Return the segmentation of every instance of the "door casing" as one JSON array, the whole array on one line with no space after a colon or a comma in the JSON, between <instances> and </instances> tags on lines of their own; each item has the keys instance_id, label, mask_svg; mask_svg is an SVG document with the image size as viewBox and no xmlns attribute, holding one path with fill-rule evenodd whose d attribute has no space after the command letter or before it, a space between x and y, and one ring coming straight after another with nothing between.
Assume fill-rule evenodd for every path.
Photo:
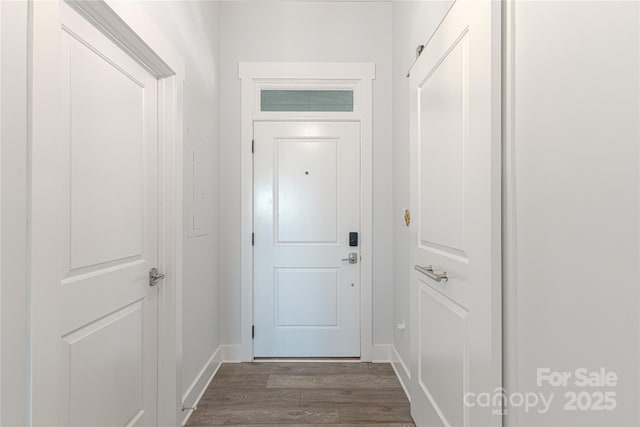
<instances>
[{"instance_id":1,"label":"door casing","mask_svg":"<svg viewBox=\"0 0 640 427\"><path fill-rule=\"evenodd\" d=\"M373 344L372 325L372 182L372 81L375 77L375 63L298 63L240 62L239 67L239 77L242 82L241 140L241 340L240 346L232 346L227 349L226 360L253 361L252 327L253 323L253 253L252 243L253 223L253 169L252 146L254 121L355 121L361 124L361 193L360 197L361 285L360 303L361 307L360 329L361 335L361 361L369 361L389 358L384 354L378 354ZM278 89L354 89L354 112L260 112L260 92L261 88Z\"/></svg>"},{"instance_id":2,"label":"door casing","mask_svg":"<svg viewBox=\"0 0 640 427\"><path fill-rule=\"evenodd\" d=\"M181 422L181 373L182 247L182 179L182 135L184 64L182 56L135 4L102 0L93 2L67 2L86 17L111 40L123 47L158 79L158 114L159 228L158 232L159 268L167 275L158 293L158 424L163 425L175 425ZM57 359L39 356L37 352L40 346L55 348L56 342L47 342L53 335L49 331L57 328L55 289L51 282L56 276L56 258L49 256L56 248L54 239L42 232L41 224L51 220L52 210L47 209L55 192L44 196L47 185L46 177L39 173L39 162L46 161L48 152L54 151L60 137L60 123L53 100L57 97L57 75L49 65L55 64L55 56L59 49L60 2L30 2L29 24L32 30L28 53L32 61L29 65L32 89L29 104L29 152L40 154L29 159L31 176L28 190L30 203L28 215L31 220L29 242L31 343L31 416L33 424L56 424L58 420L56 400L47 398L56 395L58 378L51 366Z\"/></svg>"}]
</instances>

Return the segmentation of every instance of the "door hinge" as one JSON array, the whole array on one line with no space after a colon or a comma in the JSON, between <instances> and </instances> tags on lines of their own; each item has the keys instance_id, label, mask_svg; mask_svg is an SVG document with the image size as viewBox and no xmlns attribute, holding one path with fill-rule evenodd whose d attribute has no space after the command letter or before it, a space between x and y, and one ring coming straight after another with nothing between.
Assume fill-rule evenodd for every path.
<instances>
[{"instance_id":1,"label":"door hinge","mask_svg":"<svg viewBox=\"0 0 640 427\"><path fill-rule=\"evenodd\" d=\"M254 153L254 141L252 138L251 152Z\"/></svg>"},{"instance_id":2,"label":"door hinge","mask_svg":"<svg viewBox=\"0 0 640 427\"><path fill-rule=\"evenodd\" d=\"M255 233L252 233L252 246L256 245L255 244Z\"/></svg>"},{"instance_id":3,"label":"door hinge","mask_svg":"<svg viewBox=\"0 0 640 427\"><path fill-rule=\"evenodd\" d=\"M256 338L255 337L255 325L252 325L252 339Z\"/></svg>"}]
</instances>

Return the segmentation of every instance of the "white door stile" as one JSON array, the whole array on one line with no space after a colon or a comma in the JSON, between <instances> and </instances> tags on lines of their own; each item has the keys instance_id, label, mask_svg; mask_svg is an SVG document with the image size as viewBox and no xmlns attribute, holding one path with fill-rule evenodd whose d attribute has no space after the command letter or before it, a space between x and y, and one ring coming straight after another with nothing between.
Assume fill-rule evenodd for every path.
<instances>
[{"instance_id":1,"label":"white door stile","mask_svg":"<svg viewBox=\"0 0 640 427\"><path fill-rule=\"evenodd\" d=\"M29 280L31 284L31 326L32 340L31 351L32 379L31 390L32 408L31 421L33 425L60 424L58 400L50 398L58 393L57 361L59 357L58 341L54 334L49 333L49 328L58 330L58 321L56 313L57 297L55 281L52 285L51 277L59 277L59 266L56 259L49 257L60 249L56 245L60 238L57 231L46 226L50 220L60 224L60 208L55 201L60 195L63 177L47 169L47 162L62 162L61 153L55 146L61 139L61 110L50 108L50 100L61 99L58 67L51 68L51 64L57 64L56 56L60 51L61 41L59 4L50 1L32 4L33 27L32 47L31 172L30 218L31 222L30 249L29 255L31 268ZM34 196L35 189L39 189L40 196Z\"/></svg>"},{"instance_id":2,"label":"white door stile","mask_svg":"<svg viewBox=\"0 0 640 427\"><path fill-rule=\"evenodd\" d=\"M159 290L158 303L158 425L174 424L179 425L183 419L182 402L182 319L183 301L182 297L183 257L183 196L182 192L183 162L182 132L183 126L182 106L183 86L184 81L180 74L159 80L158 93L160 107L158 120L160 128L158 160L161 172L159 184L159 269L166 275L165 282Z\"/></svg>"}]
</instances>

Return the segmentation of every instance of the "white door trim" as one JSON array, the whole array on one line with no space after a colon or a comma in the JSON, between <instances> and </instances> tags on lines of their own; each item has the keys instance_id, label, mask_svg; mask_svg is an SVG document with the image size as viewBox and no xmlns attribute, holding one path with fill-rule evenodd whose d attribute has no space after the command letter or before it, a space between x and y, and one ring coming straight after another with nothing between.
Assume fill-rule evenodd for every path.
<instances>
[{"instance_id":1,"label":"white door trim","mask_svg":"<svg viewBox=\"0 0 640 427\"><path fill-rule=\"evenodd\" d=\"M361 125L362 150L361 155L361 295L360 299L361 309L361 361L371 361L373 356L372 315L372 81L375 77L375 63L303 63L241 62L239 66L239 77L242 81L241 142L241 341L237 356L242 361L253 361L253 347L251 331L253 323L253 252L252 247L253 217L253 163L251 147L253 136L253 124L255 120L278 120L359 121ZM260 113L257 92L258 84L275 84L281 87L300 87L300 83L311 85L342 85L354 88L355 112L348 113Z\"/></svg>"},{"instance_id":2,"label":"white door trim","mask_svg":"<svg viewBox=\"0 0 640 427\"><path fill-rule=\"evenodd\" d=\"M159 228L158 232L159 266L167 276L159 290L158 357L158 425L178 425L181 419L182 273L182 202L183 198L182 97L185 71L182 56L164 37L161 32L135 4L108 0L90 2L67 1L77 10L86 17L109 38L123 47L158 79L158 124ZM60 124L51 100L59 96L56 73L46 66L54 61L60 46L60 2L33 2L30 23L32 30L30 52L30 72L32 83L32 98L29 102L31 137L29 143L31 151L39 154L31 159L30 216L32 222L29 246L32 334L32 380L31 415L33 424L58 424L57 400L45 398L56 395L58 379L52 366L56 359L33 358L37 353L33 348L58 344L46 342L50 330L57 327L55 307L55 288L52 284L57 267L49 255L56 250L55 239L42 232L44 223L55 219L54 201L38 196L47 192L33 192L34 187L47 188L47 177L39 173L39 163L47 161L47 153L55 154L55 143L60 137Z\"/></svg>"},{"instance_id":3,"label":"white door trim","mask_svg":"<svg viewBox=\"0 0 640 427\"><path fill-rule=\"evenodd\" d=\"M502 155L502 291L503 329L502 356L503 366L502 373L503 389L514 391L520 390L519 383L518 318L517 262L518 258L517 246L516 209L516 146L515 133L516 123L515 100L515 61L516 57L515 44L515 20L516 0L505 0L502 4ZM503 425L520 425L520 411L510 411L507 402Z\"/></svg>"},{"instance_id":4,"label":"white door trim","mask_svg":"<svg viewBox=\"0 0 640 427\"><path fill-rule=\"evenodd\" d=\"M2 240L0 237L0 301L2 301L2 291L3 285L1 281L2 273L1 261L2 259ZM2 348L3 338L0 332L0 378L2 374ZM0 55L0 99L2 99L2 55ZM2 175L1 170L1 149L0 151L0 207L2 206L2 186L1 179ZM0 148L2 145L2 116L1 101L0 104ZM3 402L1 390L3 385L0 382L0 422L2 419L2 402ZM2 316L1 303L0 306L0 331L2 330L2 326L1 322ZM0 26L2 22L2 8L0 5ZM0 224L2 224L2 209L0 208ZM0 30L0 47L2 44L2 33Z\"/></svg>"}]
</instances>

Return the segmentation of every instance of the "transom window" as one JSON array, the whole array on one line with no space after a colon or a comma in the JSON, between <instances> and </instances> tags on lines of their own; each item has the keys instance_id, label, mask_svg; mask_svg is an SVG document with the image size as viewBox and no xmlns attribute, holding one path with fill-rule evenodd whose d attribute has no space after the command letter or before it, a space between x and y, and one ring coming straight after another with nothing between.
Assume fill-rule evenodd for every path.
<instances>
[{"instance_id":1,"label":"transom window","mask_svg":"<svg viewBox=\"0 0 640 427\"><path fill-rule=\"evenodd\" d=\"M260 104L262 112L354 112L354 95L353 90L282 90L262 89L261 94Z\"/></svg>"}]
</instances>

